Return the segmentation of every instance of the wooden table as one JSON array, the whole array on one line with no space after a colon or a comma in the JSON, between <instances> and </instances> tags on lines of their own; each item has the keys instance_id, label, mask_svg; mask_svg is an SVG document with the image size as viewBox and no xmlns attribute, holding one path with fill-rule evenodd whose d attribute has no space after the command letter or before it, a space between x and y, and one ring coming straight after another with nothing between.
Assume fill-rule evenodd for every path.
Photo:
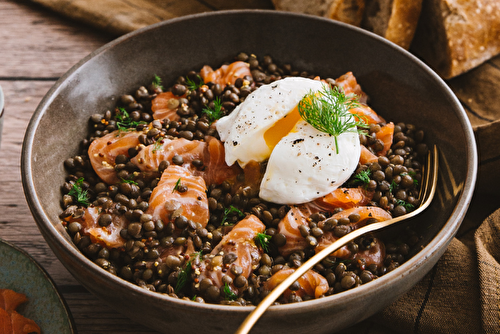
<instances>
[{"instance_id":1,"label":"wooden table","mask_svg":"<svg viewBox=\"0 0 500 334\"><path fill-rule=\"evenodd\" d=\"M73 22L30 2L23 0L0 0L0 84L4 90L6 103L6 114L0 150L0 237L24 249L36 259L46 270L52 278L68 304L79 333L155 333L145 327L135 323L101 302L78 283L61 264L52 252L39 232L26 203L22 187L20 171L20 158L24 133L31 116L42 98L59 77L84 56L113 39L115 37L80 24ZM479 222L494 209L494 205L486 206L482 205L474 205L467 218Z\"/></svg>"}]
</instances>

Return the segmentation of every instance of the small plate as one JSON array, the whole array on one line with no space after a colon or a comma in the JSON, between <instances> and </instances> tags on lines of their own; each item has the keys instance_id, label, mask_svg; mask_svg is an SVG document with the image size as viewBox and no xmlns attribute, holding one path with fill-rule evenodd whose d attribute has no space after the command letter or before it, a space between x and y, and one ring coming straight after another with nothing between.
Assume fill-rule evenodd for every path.
<instances>
[{"instance_id":1,"label":"small plate","mask_svg":"<svg viewBox=\"0 0 500 334\"><path fill-rule=\"evenodd\" d=\"M42 267L28 254L19 248L0 239L0 289L9 289L27 295L28 301L20 305L16 310L22 315L36 322L41 329L42 333L74 334L76 331L71 315L64 301L58 292L52 280Z\"/></svg>"}]
</instances>

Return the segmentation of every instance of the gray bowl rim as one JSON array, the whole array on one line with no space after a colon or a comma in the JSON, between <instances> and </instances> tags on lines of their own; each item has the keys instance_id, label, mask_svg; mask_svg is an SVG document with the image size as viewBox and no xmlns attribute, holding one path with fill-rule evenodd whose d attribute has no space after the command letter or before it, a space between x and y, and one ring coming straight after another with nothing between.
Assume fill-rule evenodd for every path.
<instances>
[{"instance_id":1,"label":"gray bowl rim","mask_svg":"<svg viewBox=\"0 0 500 334\"><path fill-rule=\"evenodd\" d=\"M195 20L200 17L234 15L260 15L297 17L323 21L355 31L359 34L366 35L392 48L397 52L402 53L421 68L432 79L437 82L459 112L457 116L463 125L467 146L466 152L467 172L463 187L454 209L444 226L426 246L397 269L386 274L367 284L362 285L357 288L323 298L310 300L305 302L271 306L267 312L271 315L293 310L297 311L304 307L313 307L322 305L326 303L331 304L350 298L362 300L364 296L372 294L397 277L401 278L412 274L416 269L424 264L426 259L439 251L443 244L447 247L457 232L470 204L477 176L478 160L475 138L471 124L460 102L448 85L429 67L419 59L404 49L371 32L347 24L316 16L272 10L248 9L244 10L225 10L189 15L160 22L134 31L117 38L92 52L77 63L70 69L51 87L38 106L29 123L25 135L22 151L21 164L22 182L27 202L40 230L50 234L55 239L63 242L60 245L88 269L111 280L122 288L131 289L136 293L162 300L184 307L199 308L207 310L243 313L249 313L254 307L247 307L212 304L201 304L174 298L154 292L149 291L122 279L102 269L87 258L65 239L61 237L49 218L45 213L35 193L31 170L32 146L34 134L43 115L65 82L77 69L97 56L125 40L129 39L166 25L174 24L180 21Z\"/></svg>"}]
</instances>

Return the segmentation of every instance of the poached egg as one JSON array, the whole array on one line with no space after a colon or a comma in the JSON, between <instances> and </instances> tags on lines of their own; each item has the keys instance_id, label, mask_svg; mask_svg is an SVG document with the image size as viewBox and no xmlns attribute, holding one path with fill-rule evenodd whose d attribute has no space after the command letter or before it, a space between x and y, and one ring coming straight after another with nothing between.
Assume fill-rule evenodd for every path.
<instances>
[{"instance_id":1,"label":"poached egg","mask_svg":"<svg viewBox=\"0 0 500 334\"><path fill-rule=\"evenodd\" d=\"M260 162L268 160L266 171L260 186L259 196L264 200L280 204L296 204L305 203L328 194L344 183L353 173L359 160L361 150L358 133L354 131L345 132L337 136L338 154L335 145L335 138L330 134L319 131L302 119L298 111L298 104L306 94L321 91L326 84L320 81L299 77L289 77L260 87L249 95L231 114L218 120L215 125L225 148L225 161L229 166L237 162L243 169L248 162L254 160Z\"/></svg>"}]
</instances>

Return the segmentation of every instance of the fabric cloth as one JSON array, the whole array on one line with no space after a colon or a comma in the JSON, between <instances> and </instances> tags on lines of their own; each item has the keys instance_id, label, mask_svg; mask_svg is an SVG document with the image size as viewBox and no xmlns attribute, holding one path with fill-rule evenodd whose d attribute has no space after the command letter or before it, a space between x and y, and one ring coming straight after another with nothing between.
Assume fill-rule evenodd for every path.
<instances>
[{"instance_id":1,"label":"fabric cloth","mask_svg":"<svg viewBox=\"0 0 500 334\"><path fill-rule=\"evenodd\" d=\"M449 85L463 104L474 129L479 151L479 174L475 194L467 215L457 235L436 265L420 282L401 298L378 314L342 332L374 334L383 333L443 333L465 334L482 333L500 333L500 196L496 193L500 187L500 104L500 58L498 57L467 73L448 81ZM222 0L137 0L133 1L123 0L32 0L71 18L76 19L113 34L120 35L163 20L194 13L224 9L249 8L272 8L271 0L240 0L236 1Z\"/></svg>"}]
</instances>

